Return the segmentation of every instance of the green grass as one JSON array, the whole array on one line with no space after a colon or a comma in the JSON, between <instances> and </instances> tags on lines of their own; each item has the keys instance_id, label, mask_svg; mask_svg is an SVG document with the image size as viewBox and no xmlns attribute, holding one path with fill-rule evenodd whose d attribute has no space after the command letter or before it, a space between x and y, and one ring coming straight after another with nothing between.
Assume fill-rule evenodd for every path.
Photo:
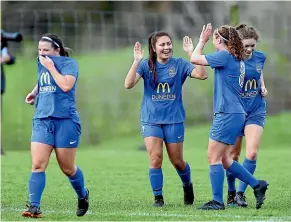
<instances>
[{"instance_id":1,"label":"green grass","mask_svg":"<svg viewBox=\"0 0 291 222\"><path fill-rule=\"evenodd\" d=\"M180 180L165 154L163 166L164 178L164 194L166 205L163 209L156 209L152 207L153 200L148 179L148 160L146 152L137 149L142 142L141 136L114 138L97 146L87 147L81 146L78 151L77 163L83 170L87 186L90 190L90 213L82 218L75 217L76 199L74 192L66 178L59 169L54 155L53 154L47 171L47 182L42 201L42 210L45 218L39 220L64 220L68 221L75 220L166 220L250 220L291 220L290 195L290 188L291 180L290 175L291 113L273 117L268 117L259 156L257 170L255 175L259 178L266 179L270 184L265 203L260 211L255 209L255 201L251 189L246 190L249 204L247 209L228 208L224 211L214 212L203 212L196 209L211 198L211 192L209 183L207 157L207 146L210 124L198 126L194 128L187 128L185 137L184 152L185 159L190 163L192 170L192 179L194 183L196 199L194 206L188 207L183 206L182 188ZM30 174L31 164L30 152L9 151L6 156L1 157L2 163L2 176L1 219L11 221L24 219L20 216L27 199L27 182Z\"/></svg>"}]
</instances>

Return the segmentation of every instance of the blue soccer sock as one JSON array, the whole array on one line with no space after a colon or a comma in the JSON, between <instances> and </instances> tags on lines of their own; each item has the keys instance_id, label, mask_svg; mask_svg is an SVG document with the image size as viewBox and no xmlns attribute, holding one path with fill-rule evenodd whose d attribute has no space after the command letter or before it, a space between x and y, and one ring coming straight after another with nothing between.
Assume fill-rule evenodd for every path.
<instances>
[{"instance_id":1,"label":"blue soccer sock","mask_svg":"<svg viewBox=\"0 0 291 222\"><path fill-rule=\"evenodd\" d=\"M42 195L43 192L45 187L46 181L46 176L45 172L31 172L31 174L28 185L29 193L29 200L31 205L39 207Z\"/></svg>"},{"instance_id":2,"label":"blue soccer sock","mask_svg":"<svg viewBox=\"0 0 291 222\"><path fill-rule=\"evenodd\" d=\"M232 165L226 170L233 175L233 176L246 183L249 184L252 188L256 187L259 183L259 181L251 174L241 165L238 163L239 162L233 161Z\"/></svg>"},{"instance_id":3,"label":"blue soccer sock","mask_svg":"<svg viewBox=\"0 0 291 222\"><path fill-rule=\"evenodd\" d=\"M226 174L228 186L228 192L235 192L236 190L235 184L235 180L236 178L230 173L228 172L230 171L226 171Z\"/></svg>"},{"instance_id":4,"label":"blue soccer sock","mask_svg":"<svg viewBox=\"0 0 291 222\"><path fill-rule=\"evenodd\" d=\"M155 196L164 194L163 193L162 191L163 187L163 176L162 169L160 168L150 168L149 171L149 178L151 185L153 193Z\"/></svg>"},{"instance_id":5,"label":"blue soccer sock","mask_svg":"<svg viewBox=\"0 0 291 222\"><path fill-rule=\"evenodd\" d=\"M220 203L223 203L223 193L224 177L224 169L222 164L217 164L213 165L210 165L210 170L209 174L211 183L213 197L213 201L214 200Z\"/></svg>"},{"instance_id":6,"label":"blue soccer sock","mask_svg":"<svg viewBox=\"0 0 291 222\"><path fill-rule=\"evenodd\" d=\"M191 171L190 167L188 163L186 163L186 166L184 170L176 170L181 179L181 180L183 184L183 186L186 186L191 184Z\"/></svg>"},{"instance_id":7,"label":"blue soccer sock","mask_svg":"<svg viewBox=\"0 0 291 222\"><path fill-rule=\"evenodd\" d=\"M256 167L256 160L250 160L246 158L243 163L243 167L253 175L255 171ZM240 180L239 185L238 192L245 192L246 189L248 185L245 183L241 181Z\"/></svg>"},{"instance_id":8,"label":"blue soccer sock","mask_svg":"<svg viewBox=\"0 0 291 222\"><path fill-rule=\"evenodd\" d=\"M73 176L69 177L68 177L71 184L78 196L78 199L84 198L86 196L87 192L86 188L85 187L84 177L82 172L80 168L78 166L76 172Z\"/></svg>"}]
</instances>

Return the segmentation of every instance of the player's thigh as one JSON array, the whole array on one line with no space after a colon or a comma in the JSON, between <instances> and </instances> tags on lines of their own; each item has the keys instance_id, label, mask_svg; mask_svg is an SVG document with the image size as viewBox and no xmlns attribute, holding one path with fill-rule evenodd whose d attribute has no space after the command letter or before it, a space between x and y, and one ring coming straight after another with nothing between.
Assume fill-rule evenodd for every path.
<instances>
[{"instance_id":1,"label":"player's thigh","mask_svg":"<svg viewBox=\"0 0 291 222\"><path fill-rule=\"evenodd\" d=\"M49 160L51 153L53 149L53 146L51 145L35 142L31 142L31 148L32 166L32 171L35 172L44 172L49 162Z\"/></svg>"},{"instance_id":2,"label":"player's thigh","mask_svg":"<svg viewBox=\"0 0 291 222\"><path fill-rule=\"evenodd\" d=\"M263 132L263 127L259 125L253 124L248 124L250 125L246 125L245 129L246 147L246 153L258 152L257 151L260 145Z\"/></svg>"},{"instance_id":3,"label":"player's thigh","mask_svg":"<svg viewBox=\"0 0 291 222\"><path fill-rule=\"evenodd\" d=\"M51 119L33 119L32 126L31 142L33 143L37 143L50 145L53 146L55 145L54 141L55 137L54 133L55 129L54 121Z\"/></svg>"},{"instance_id":4,"label":"player's thigh","mask_svg":"<svg viewBox=\"0 0 291 222\"><path fill-rule=\"evenodd\" d=\"M56 148L55 150L56 156L59 166L62 171L62 172L68 176L72 176L74 175L76 171L75 162L76 152L77 148Z\"/></svg>"},{"instance_id":5,"label":"player's thigh","mask_svg":"<svg viewBox=\"0 0 291 222\"><path fill-rule=\"evenodd\" d=\"M238 136L234 145L231 146L231 149L229 149L231 158L234 160L238 161L241 153L242 145L242 141L243 137L242 136Z\"/></svg>"},{"instance_id":6,"label":"player's thigh","mask_svg":"<svg viewBox=\"0 0 291 222\"><path fill-rule=\"evenodd\" d=\"M55 148L77 148L79 145L81 133L81 127L80 123L75 122L71 119L58 119L60 120L55 120Z\"/></svg>"},{"instance_id":7,"label":"player's thigh","mask_svg":"<svg viewBox=\"0 0 291 222\"><path fill-rule=\"evenodd\" d=\"M150 137L144 137L144 142L147 150L148 156L149 154L150 159L153 158L159 158L159 159L163 157L163 140L161 138L157 137L148 136Z\"/></svg>"}]
</instances>

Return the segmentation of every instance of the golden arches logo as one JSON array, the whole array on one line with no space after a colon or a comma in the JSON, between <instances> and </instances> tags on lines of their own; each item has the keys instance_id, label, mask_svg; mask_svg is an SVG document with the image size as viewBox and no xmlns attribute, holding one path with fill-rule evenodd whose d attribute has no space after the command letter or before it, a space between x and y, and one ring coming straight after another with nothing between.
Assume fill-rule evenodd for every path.
<instances>
[{"instance_id":1,"label":"golden arches logo","mask_svg":"<svg viewBox=\"0 0 291 222\"><path fill-rule=\"evenodd\" d=\"M167 92L170 93L170 87L168 83L159 83L157 87L157 92L158 94L160 90L160 86L162 88L162 92L165 93L166 91L166 85L167 87Z\"/></svg>"},{"instance_id":2,"label":"golden arches logo","mask_svg":"<svg viewBox=\"0 0 291 222\"><path fill-rule=\"evenodd\" d=\"M248 89L248 85L249 87L249 89L256 89L257 87L257 83L255 79L251 79L253 80L248 80L245 85L245 91L249 90Z\"/></svg>"},{"instance_id":3,"label":"golden arches logo","mask_svg":"<svg viewBox=\"0 0 291 222\"><path fill-rule=\"evenodd\" d=\"M42 72L40 79L40 84L42 85L46 84L50 85L51 84L50 77L49 73L47 72L43 73Z\"/></svg>"}]
</instances>

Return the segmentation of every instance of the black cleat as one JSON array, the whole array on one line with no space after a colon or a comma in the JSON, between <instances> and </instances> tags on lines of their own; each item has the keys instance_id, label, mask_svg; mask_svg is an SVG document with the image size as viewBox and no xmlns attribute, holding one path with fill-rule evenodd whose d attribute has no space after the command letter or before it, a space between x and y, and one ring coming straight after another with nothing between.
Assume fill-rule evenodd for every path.
<instances>
[{"instance_id":1,"label":"black cleat","mask_svg":"<svg viewBox=\"0 0 291 222\"><path fill-rule=\"evenodd\" d=\"M228 192L227 203L228 206L237 206L237 202L235 198L236 196L236 191L231 191L233 192Z\"/></svg>"},{"instance_id":2,"label":"black cleat","mask_svg":"<svg viewBox=\"0 0 291 222\"><path fill-rule=\"evenodd\" d=\"M201 207L198 209L203 210L225 210L225 207L224 203L220 203L214 200L212 200L206 203Z\"/></svg>"},{"instance_id":3,"label":"black cleat","mask_svg":"<svg viewBox=\"0 0 291 222\"><path fill-rule=\"evenodd\" d=\"M155 197L155 201L153 205L155 207L163 207L164 205L164 200L162 195L158 195L156 196Z\"/></svg>"},{"instance_id":4,"label":"black cleat","mask_svg":"<svg viewBox=\"0 0 291 222\"><path fill-rule=\"evenodd\" d=\"M24 211L22 214L23 217L38 218L42 218L42 212L40 211L40 207L29 205L31 206L27 205L28 209L29 210Z\"/></svg>"},{"instance_id":5,"label":"black cleat","mask_svg":"<svg viewBox=\"0 0 291 222\"><path fill-rule=\"evenodd\" d=\"M189 185L183 186L184 194L184 204L187 205L192 205L194 201L194 196L193 185L191 182Z\"/></svg>"},{"instance_id":6,"label":"black cleat","mask_svg":"<svg viewBox=\"0 0 291 222\"><path fill-rule=\"evenodd\" d=\"M87 188L86 191L87 189L87 193L85 197L80 199L78 199L78 206L77 210L76 215L80 217L80 216L84 216L88 210L89 206L89 191Z\"/></svg>"},{"instance_id":7,"label":"black cleat","mask_svg":"<svg viewBox=\"0 0 291 222\"><path fill-rule=\"evenodd\" d=\"M237 192L235 199L237 203L238 206L243 207L247 207L248 205L246 199L247 199L244 192Z\"/></svg>"},{"instance_id":8,"label":"black cleat","mask_svg":"<svg viewBox=\"0 0 291 222\"><path fill-rule=\"evenodd\" d=\"M259 185L255 188L254 189L254 193L256 200L256 209L260 209L263 204L264 203L266 190L268 189L269 183L268 185L267 181L261 180L259 180Z\"/></svg>"}]
</instances>

